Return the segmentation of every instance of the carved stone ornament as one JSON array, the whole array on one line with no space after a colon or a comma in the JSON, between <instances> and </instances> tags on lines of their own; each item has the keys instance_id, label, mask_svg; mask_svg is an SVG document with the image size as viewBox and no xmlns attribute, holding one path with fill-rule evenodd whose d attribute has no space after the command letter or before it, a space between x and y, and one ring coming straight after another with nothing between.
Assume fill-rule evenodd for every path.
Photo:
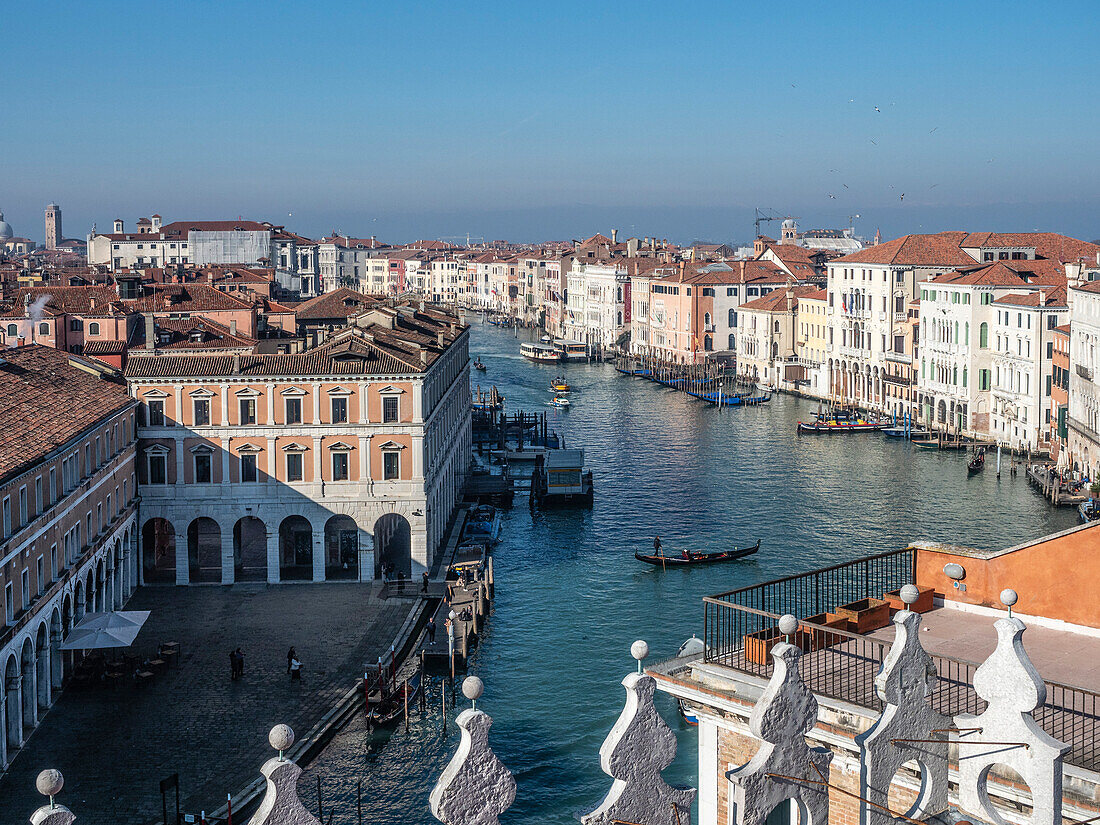
<instances>
[{"instance_id":1,"label":"carved stone ornament","mask_svg":"<svg viewBox=\"0 0 1100 825\"><path fill-rule=\"evenodd\" d=\"M748 764L727 771L727 777L734 785L732 797L736 805L736 825L763 825L773 809L787 799L799 806L800 825L827 825L829 810L828 790L822 783L828 779L833 752L825 748L811 748L804 738L816 725L818 706L816 699L801 679L799 672L800 649L782 641L773 647L774 671L765 691L753 710L750 719L750 731L763 742Z\"/></svg>"},{"instance_id":2,"label":"carved stone ornament","mask_svg":"<svg viewBox=\"0 0 1100 825\"><path fill-rule=\"evenodd\" d=\"M459 714L456 721L461 731L461 740L458 748L430 795L430 808L433 815L446 825L498 825L500 815L510 807L516 796L516 784L514 778L489 747L488 732L492 722L491 717L482 711L469 709Z\"/></svg>"}]
</instances>

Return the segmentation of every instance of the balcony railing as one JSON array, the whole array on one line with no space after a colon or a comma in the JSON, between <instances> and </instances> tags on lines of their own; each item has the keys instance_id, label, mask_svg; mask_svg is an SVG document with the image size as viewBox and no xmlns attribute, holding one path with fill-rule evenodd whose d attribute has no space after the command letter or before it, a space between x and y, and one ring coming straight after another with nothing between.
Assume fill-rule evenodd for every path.
<instances>
[{"instance_id":1,"label":"balcony railing","mask_svg":"<svg viewBox=\"0 0 1100 825\"><path fill-rule=\"evenodd\" d=\"M828 624L827 616L840 606L869 598L878 598L913 581L916 550L909 549L882 554L705 598L704 660L766 680L772 675L771 646L782 638L778 628L779 615L790 613L802 621L792 641L804 651L799 670L808 687L816 693L880 712L884 707L874 688L874 681L890 648L888 643ZM1047 681L1045 704L1034 713L1037 722L1051 735L1071 746L1066 761L1093 771L1100 769L1100 696L1096 692ZM939 679L931 697L932 708L946 715L982 712L987 705L972 688L976 664L932 654Z\"/></svg>"}]
</instances>

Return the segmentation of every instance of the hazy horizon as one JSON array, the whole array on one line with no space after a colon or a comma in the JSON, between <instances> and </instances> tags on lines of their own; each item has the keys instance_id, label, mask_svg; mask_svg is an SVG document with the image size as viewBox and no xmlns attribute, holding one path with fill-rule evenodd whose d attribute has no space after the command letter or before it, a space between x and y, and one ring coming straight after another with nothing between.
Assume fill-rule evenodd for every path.
<instances>
[{"instance_id":1,"label":"hazy horizon","mask_svg":"<svg viewBox=\"0 0 1100 825\"><path fill-rule=\"evenodd\" d=\"M730 242L751 240L753 206L799 216L801 228L841 228L857 212L856 231L867 237L949 229L1061 232L1088 240L1100 236L1098 110L1090 41L1100 10L1094 2L1067 2L1041 17L1028 3L931 2L906 6L829 6L806 2L736 9L713 1L688 6L563 2L551 6L331 3L319 8L272 1L261 12L225 3L192 2L183 18L174 6L60 2L43 9L28 3L6 11L4 67L9 99L0 207L17 234L43 240L43 209L50 200L61 204L68 238L158 212L167 220L246 218L271 221L315 238L332 230L394 242L471 236L524 242L582 237L597 231Z\"/></svg>"}]
</instances>

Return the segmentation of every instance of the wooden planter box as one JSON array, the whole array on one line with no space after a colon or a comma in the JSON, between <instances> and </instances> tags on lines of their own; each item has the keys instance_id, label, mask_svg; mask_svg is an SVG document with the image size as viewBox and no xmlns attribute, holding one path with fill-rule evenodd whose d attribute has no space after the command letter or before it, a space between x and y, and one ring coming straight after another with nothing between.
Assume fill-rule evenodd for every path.
<instances>
[{"instance_id":1,"label":"wooden planter box","mask_svg":"<svg viewBox=\"0 0 1100 825\"><path fill-rule=\"evenodd\" d=\"M908 608L915 613L924 613L930 611L933 607L934 589L929 587L918 587L919 594L918 599ZM883 598L889 603L891 615L900 610L905 609L905 605L900 596L900 589L884 593Z\"/></svg>"},{"instance_id":2,"label":"wooden planter box","mask_svg":"<svg viewBox=\"0 0 1100 825\"><path fill-rule=\"evenodd\" d=\"M747 634L743 638L744 653L747 659L753 663L765 666L770 665L770 654L772 649L776 644L784 641L783 635L776 626ZM811 634L800 627L790 639L790 643L798 647L804 652L808 652L813 649Z\"/></svg>"},{"instance_id":3,"label":"wooden planter box","mask_svg":"<svg viewBox=\"0 0 1100 825\"><path fill-rule=\"evenodd\" d=\"M826 648L842 640L838 635L827 632L832 629L848 630L848 619L831 613L823 613L808 617L802 621L806 624L818 626L822 629L808 628L804 632L809 642L809 651Z\"/></svg>"},{"instance_id":4,"label":"wooden planter box","mask_svg":"<svg viewBox=\"0 0 1100 825\"><path fill-rule=\"evenodd\" d=\"M857 633L863 634L888 625L890 620L890 604L885 600L868 597L836 608L836 615L849 620L849 629Z\"/></svg>"}]
</instances>

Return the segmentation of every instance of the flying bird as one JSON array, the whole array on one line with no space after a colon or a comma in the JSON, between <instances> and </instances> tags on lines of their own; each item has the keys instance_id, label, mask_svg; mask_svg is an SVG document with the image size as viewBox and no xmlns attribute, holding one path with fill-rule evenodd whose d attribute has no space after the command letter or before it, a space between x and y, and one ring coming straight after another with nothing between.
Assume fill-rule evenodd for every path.
<instances>
[{"instance_id":1,"label":"flying bird","mask_svg":"<svg viewBox=\"0 0 1100 825\"><path fill-rule=\"evenodd\" d=\"M847 184L842 184L842 186L846 189L848 189L849 188Z\"/></svg>"},{"instance_id":2,"label":"flying bird","mask_svg":"<svg viewBox=\"0 0 1100 825\"><path fill-rule=\"evenodd\" d=\"M938 184L934 184L929 187L931 189L937 188Z\"/></svg>"},{"instance_id":3,"label":"flying bird","mask_svg":"<svg viewBox=\"0 0 1100 825\"><path fill-rule=\"evenodd\" d=\"M930 130L929 134L931 134L937 131L938 127L934 127L934 128Z\"/></svg>"},{"instance_id":4,"label":"flying bird","mask_svg":"<svg viewBox=\"0 0 1100 825\"><path fill-rule=\"evenodd\" d=\"M905 196L905 193L902 193L899 199L903 201Z\"/></svg>"},{"instance_id":5,"label":"flying bird","mask_svg":"<svg viewBox=\"0 0 1100 825\"><path fill-rule=\"evenodd\" d=\"M877 112L881 112L880 108L877 106L875 106L874 109Z\"/></svg>"},{"instance_id":6,"label":"flying bird","mask_svg":"<svg viewBox=\"0 0 1100 825\"><path fill-rule=\"evenodd\" d=\"M854 103L854 99L849 98L849 103Z\"/></svg>"},{"instance_id":7,"label":"flying bird","mask_svg":"<svg viewBox=\"0 0 1100 825\"><path fill-rule=\"evenodd\" d=\"M872 144L877 146L877 142L872 139L870 139L870 141Z\"/></svg>"},{"instance_id":8,"label":"flying bird","mask_svg":"<svg viewBox=\"0 0 1100 825\"><path fill-rule=\"evenodd\" d=\"M836 195L832 193L827 193L829 198L832 199L836 199Z\"/></svg>"}]
</instances>

